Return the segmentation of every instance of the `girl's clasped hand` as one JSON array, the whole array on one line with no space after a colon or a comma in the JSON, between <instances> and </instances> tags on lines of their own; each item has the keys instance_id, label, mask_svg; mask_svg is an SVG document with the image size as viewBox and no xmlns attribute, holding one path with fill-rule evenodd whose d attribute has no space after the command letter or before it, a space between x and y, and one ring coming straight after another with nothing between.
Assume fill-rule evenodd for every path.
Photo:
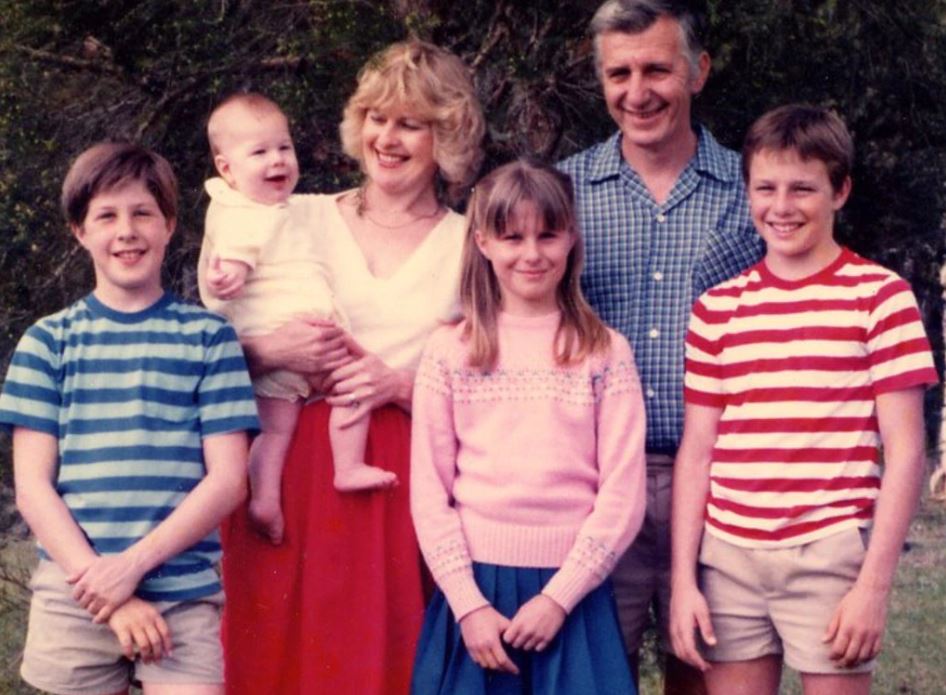
<instances>
[{"instance_id":1,"label":"girl's clasped hand","mask_svg":"<svg viewBox=\"0 0 946 695\"><path fill-rule=\"evenodd\" d=\"M644 503L644 408L632 353L625 340L608 329L585 302L579 288L582 252L569 179L552 167L519 160L501 167L476 184L467 212L468 225L460 294L465 321L433 333L418 370L413 403L411 494L412 511L421 549L439 589L429 605L414 667L412 695L442 695L459 690L486 695L521 686L523 693L635 693L609 588L602 583L641 525Z\"/></svg>"},{"instance_id":2,"label":"girl's clasped hand","mask_svg":"<svg viewBox=\"0 0 946 695\"><path fill-rule=\"evenodd\" d=\"M462 618L459 623L464 642L473 660L483 668L504 671L515 675L520 671L504 649L504 643L511 647L528 651L543 651L555 637L565 620L566 612L553 599L540 594L524 604L510 620L489 605L477 609Z\"/></svg>"}]
</instances>

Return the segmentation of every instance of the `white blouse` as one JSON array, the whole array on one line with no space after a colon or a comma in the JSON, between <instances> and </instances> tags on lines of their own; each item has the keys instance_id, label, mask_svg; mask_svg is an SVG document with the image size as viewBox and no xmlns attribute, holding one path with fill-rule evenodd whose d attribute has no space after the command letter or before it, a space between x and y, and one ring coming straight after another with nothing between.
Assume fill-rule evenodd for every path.
<instances>
[{"instance_id":1,"label":"white blouse","mask_svg":"<svg viewBox=\"0 0 946 695\"><path fill-rule=\"evenodd\" d=\"M465 224L464 217L450 210L391 275L381 278L372 274L362 251L338 208L337 199L341 194L301 196L310 207L308 215L316 234L323 236L326 263L331 271L335 303L349 321L351 333L357 342L393 369L416 368L428 336L439 325L456 319L459 315L458 297Z\"/></svg>"}]
</instances>

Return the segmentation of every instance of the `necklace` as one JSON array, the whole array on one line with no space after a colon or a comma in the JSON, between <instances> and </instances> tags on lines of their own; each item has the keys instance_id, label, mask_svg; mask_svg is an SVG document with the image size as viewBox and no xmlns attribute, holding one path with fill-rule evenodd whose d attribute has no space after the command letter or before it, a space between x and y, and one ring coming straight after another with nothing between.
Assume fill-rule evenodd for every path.
<instances>
[{"instance_id":1,"label":"necklace","mask_svg":"<svg viewBox=\"0 0 946 695\"><path fill-rule=\"evenodd\" d=\"M368 212L367 199L364 184L357 189L355 194L356 198L356 212L359 217L366 218L375 225L381 228L388 229L399 229L407 227L423 220L431 219L437 216L441 213L442 207L438 202L434 210L429 213L415 216L402 223L396 224L392 224L380 221Z\"/></svg>"},{"instance_id":2,"label":"necklace","mask_svg":"<svg viewBox=\"0 0 946 695\"><path fill-rule=\"evenodd\" d=\"M361 216L367 219L375 225L385 229L399 229L407 227L423 220L434 218L442 211L439 205L438 208L432 213L416 216L404 222L397 224L390 224L379 221L365 210Z\"/></svg>"}]
</instances>

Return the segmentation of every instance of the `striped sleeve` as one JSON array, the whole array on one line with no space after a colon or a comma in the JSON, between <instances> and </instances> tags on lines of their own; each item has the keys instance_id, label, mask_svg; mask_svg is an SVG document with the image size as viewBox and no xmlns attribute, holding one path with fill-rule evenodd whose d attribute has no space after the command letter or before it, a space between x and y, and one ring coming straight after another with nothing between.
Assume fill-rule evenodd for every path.
<instances>
[{"instance_id":1,"label":"striped sleeve","mask_svg":"<svg viewBox=\"0 0 946 695\"><path fill-rule=\"evenodd\" d=\"M933 363L931 349L920 316L915 298L908 284L901 278L892 275L889 280L880 286L874 298L869 317L867 339L870 375L874 393L878 394L937 383L938 379Z\"/></svg>"},{"instance_id":2,"label":"striped sleeve","mask_svg":"<svg viewBox=\"0 0 946 695\"><path fill-rule=\"evenodd\" d=\"M256 433L259 429L256 407L245 359L233 328L228 324L222 322L216 325L216 330L209 331L205 348L204 372L198 388L198 399L202 435L207 436L245 430Z\"/></svg>"},{"instance_id":3,"label":"striped sleeve","mask_svg":"<svg viewBox=\"0 0 946 695\"><path fill-rule=\"evenodd\" d=\"M685 403L723 408L725 404L722 364L720 360L719 331L718 327L723 319L721 312L712 310L706 305L712 300L707 292L694 303L685 342L685 364L684 395Z\"/></svg>"},{"instance_id":4,"label":"striped sleeve","mask_svg":"<svg viewBox=\"0 0 946 695\"><path fill-rule=\"evenodd\" d=\"M9 431L16 427L23 427L59 437L59 415L62 399L58 376L60 358L56 339L50 321L42 321L29 328L20 340L12 357L0 397L0 425Z\"/></svg>"}]
</instances>

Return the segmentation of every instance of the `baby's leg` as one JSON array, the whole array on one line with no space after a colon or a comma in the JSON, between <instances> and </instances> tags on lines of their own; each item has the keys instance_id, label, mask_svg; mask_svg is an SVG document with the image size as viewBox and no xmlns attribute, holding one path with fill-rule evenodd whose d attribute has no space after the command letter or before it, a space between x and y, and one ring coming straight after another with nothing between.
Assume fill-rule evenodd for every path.
<instances>
[{"instance_id":1,"label":"baby's leg","mask_svg":"<svg viewBox=\"0 0 946 695\"><path fill-rule=\"evenodd\" d=\"M390 487L397 483L396 474L364 463L366 444L370 413L367 413L357 421L343 428L341 425L347 421L351 411L344 407L332 407L329 420L329 431L335 469L334 482L335 488L340 491L356 491Z\"/></svg>"},{"instance_id":2,"label":"baby's leg","mask_svg":"<svg viewBox=\"0 0 946 695\"><path fill-rule=\"evenodd\" d=\"M254 440L250 450L249 472L251 499L249 505L249 516L255 530L275 544L281 543L284 531L284 521L281 508L281 478L285 459L302 405L301 401L291 401L277 398L257 397L257 403L261 426L261 432Z\"/></svg>"}]
</instances>

